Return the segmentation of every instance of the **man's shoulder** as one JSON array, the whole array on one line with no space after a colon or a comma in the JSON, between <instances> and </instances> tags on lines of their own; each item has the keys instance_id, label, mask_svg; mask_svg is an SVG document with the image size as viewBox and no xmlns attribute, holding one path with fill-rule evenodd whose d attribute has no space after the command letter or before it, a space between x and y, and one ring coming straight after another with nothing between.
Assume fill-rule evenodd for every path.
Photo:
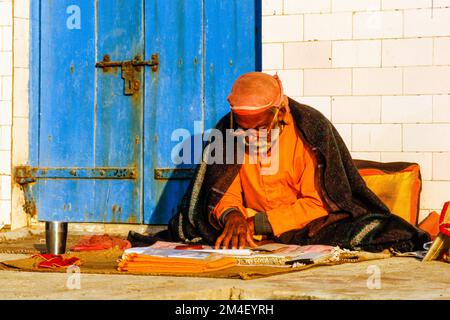
<instances>
[{"instance_id":1,"label":"man's shoulder","mask_svg":"<svg viewBox=\"0 0 450 320\"><path fill-rule=\"evenodd\" d=\"M227 112L223 117L219 119L214 127L216 129L221 130L219 131L223 131L226 129L230 128L230 112Z\"/></svg>"}]
</instances>

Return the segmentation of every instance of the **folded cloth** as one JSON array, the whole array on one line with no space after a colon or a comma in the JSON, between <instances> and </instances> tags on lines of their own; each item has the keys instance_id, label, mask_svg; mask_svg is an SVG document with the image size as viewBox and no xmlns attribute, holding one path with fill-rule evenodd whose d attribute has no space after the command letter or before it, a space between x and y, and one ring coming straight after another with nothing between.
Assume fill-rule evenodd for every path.
<instances>
[{"instance_id":1,"label":"folded cloth","mask_svg":"<svg viewBox=\"0 0 450 320\"><path fill-rule=\"evenodd\" d=\"M41 261L38 261L36 266L39 268L67 268L73 265L79 265L81 264L81 260L79 258L75 257L71 257L66 259L63 255L45 254L38 254L33 256L33 258L37 258Z\"/></svg>"},{"instance_id":2,"label":"folded cloth","mask_svg":"<svg viewBox=\"0 0 450 320\"><path fill-rule=\"evenodd\" d=\"M439 224L440 216L437 212L433 211L419 224L419 228L422 230L426 231L431 236L431 240L434 240L438 235L440 231L439 228Z\"/></svg>"},{"instance_id":3,"label":"folded cloth","mask_svg":"<svg viewBox=\"0 0 450 320\"><path fill-rule=\"evenodd\" d=\"M98 235L86 236L81 239L76 245L70 248L71 251L86 251L105 250L117 247L123 250L131 248L131 244L128 240L124 240L116 237L112 237L106 234L102 235Z\"/></svg>"},{"instance_id":4,"label":"folded cloth","mask_svg":"<svg viewBox=\"0 0 450 320\"><path fill-rule=\"evenodd\" d=\"M232 267L236 265L235 259L230 257L215 257L204 260L185 258L177 258L153 256L134 254L126 255L123 260L119 262L118 269L119 271L123 271L155 273L199 273L217 271Z\"/></svg>"}]
</instances>

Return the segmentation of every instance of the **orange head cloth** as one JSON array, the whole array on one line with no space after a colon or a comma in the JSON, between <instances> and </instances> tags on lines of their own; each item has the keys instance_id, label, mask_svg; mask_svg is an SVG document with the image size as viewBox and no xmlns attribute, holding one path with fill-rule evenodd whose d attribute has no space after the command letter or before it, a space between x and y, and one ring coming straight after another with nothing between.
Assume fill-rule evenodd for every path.
<instances>
[{"instance_id":1,"label":"orange head cloth","mask_svg":"<svg viewBox=\"0 0 450 320\"><path fill-rule=\"evenodd\" d=\"M276 107L281 105L284 96L282 84L277 74L273 76L260 72L250 72L241 76L235 81L228 99L233 113L239 115L252 115L260 113L275 106Z\"/></svg>"}]
</instances>

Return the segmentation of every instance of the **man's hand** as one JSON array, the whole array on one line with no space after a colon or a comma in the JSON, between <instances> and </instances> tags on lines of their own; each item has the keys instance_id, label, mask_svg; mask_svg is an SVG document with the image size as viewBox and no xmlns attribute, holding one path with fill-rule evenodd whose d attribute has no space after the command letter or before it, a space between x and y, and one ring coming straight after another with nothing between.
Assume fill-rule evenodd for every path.
<instances>
[{"instance_id":1,"label":"man's hand","mask_svg":"<svg viewBox=\"0 0 450 320\"><path fill-rule=\"evenodd\" d=\"M253 235L254 231L253 220L247 221L243 215L243 214L238 211L232 211L226 216L225 221L225 226L221 235L217 239L215 246L216 249L220 249L221 244L223 249L227 249L231 243L232 249L242 249L247 246L256 247L256 245L253 240Z\"/></svg>"}]
</instances>

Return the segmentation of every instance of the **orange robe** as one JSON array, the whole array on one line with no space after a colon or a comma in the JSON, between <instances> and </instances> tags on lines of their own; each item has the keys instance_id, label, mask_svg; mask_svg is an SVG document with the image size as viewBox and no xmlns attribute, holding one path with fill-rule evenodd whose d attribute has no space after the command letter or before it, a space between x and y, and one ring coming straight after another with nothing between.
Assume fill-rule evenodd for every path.
<instances>
[{"instance_id":1,"label":"orange robe","mask_svg":"<svg viewBox=\"0 0 450 320\"><path fill-rule=\"evenodd\" d=\"M261 175L261 163L249 164L249 155L246 153L244 162L239 173L213 211L213 214L218 221L223 212L231 208L236 208L248 218L261 211L266 214L275 236L294 229L301 229L313 220L327 215L328 213L318 191L318 187L315 184L315 175L316 161L311 150L302 140L293 121L292 116L288 112L285 126L278 139L279 147L279 171L272 175Z\"/></svg>"}]
</instances>

